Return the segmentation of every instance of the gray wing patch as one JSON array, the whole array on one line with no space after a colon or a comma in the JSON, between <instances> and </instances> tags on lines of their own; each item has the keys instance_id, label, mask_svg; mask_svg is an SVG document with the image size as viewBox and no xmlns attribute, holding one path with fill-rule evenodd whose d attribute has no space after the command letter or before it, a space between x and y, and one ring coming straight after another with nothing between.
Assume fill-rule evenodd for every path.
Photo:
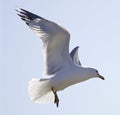
<instances>
[{"instance_id":1,"label":"gray wing patch","mask_svg":"<svg viewBox=\"0 0 120 115\"><path fill-rule=\"evenodd\" d=\"M75 47L71 52L70 55L74 63L81 66L81 62L80 62L78 54L78 50L79 46Z\"/></svg>"}]
</instances>

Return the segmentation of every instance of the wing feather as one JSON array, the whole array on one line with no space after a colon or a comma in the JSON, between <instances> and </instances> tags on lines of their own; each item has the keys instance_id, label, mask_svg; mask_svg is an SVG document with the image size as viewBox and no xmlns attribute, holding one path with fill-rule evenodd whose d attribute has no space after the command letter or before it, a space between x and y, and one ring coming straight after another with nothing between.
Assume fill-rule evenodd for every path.
<instances>
[{"instance_id":1,"label":"wing feather","mask_svg":"<svg viewBox=\"0 0 120 115\"><path fill-rule=\"evenodd\" d=\"M71 51L70 55L75 65L76 64L81 66L81 63L79 59L78 50L79 46L76 47Z\"/></svg>"},{"instance_id":2,"label":"wing feather","mask_svg":"<svg viewBox=\"0 0 120 115\"><path fill-rule=\"evenodd\" d=\"M20 16L22 20L26 22L26 23L36 34L43 42L43 46L44 60L44 75L49 75L53 74L60 69L67 66L67 65L71 64L72 61L70 56L69 53L69 42L70 36L69 32L55 23L47 20L28 11L20 8L17 8L16 10L18 15Z\"/></svg>"}]
</instances>

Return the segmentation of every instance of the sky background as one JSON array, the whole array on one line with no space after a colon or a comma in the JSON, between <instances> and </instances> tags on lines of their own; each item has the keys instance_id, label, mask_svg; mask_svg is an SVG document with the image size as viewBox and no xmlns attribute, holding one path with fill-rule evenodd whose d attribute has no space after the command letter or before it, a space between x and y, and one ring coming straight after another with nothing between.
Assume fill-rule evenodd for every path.
<instances>
[{"instance_id":1,"label":"sky background","mask_svg":"<svg viewBox=\"0 0 120 115\"><path fill-rule=\"evenodd\" d=\"M120 1L118 0L0 0L0 41L0 79L0 115L74 115L120 115ZM90 80L70 87L58 93L60 100L60 104L58 109L53 103L47 104L36 104L30 101L27 88L29 80L30 80L34 77L41 78L42 76L43 64L42 47L42 43L20 18L17 16L15 11L16 5L27 10L39 15L45 18L53 21L66 28L70 32L71 36L70 47L70 51L76 46L80 46L79 51L79 55L82 66L87 67L92 67L98 69L100 74L105 77L105 81L95 78Z\"/></svg>"}]
</instances>

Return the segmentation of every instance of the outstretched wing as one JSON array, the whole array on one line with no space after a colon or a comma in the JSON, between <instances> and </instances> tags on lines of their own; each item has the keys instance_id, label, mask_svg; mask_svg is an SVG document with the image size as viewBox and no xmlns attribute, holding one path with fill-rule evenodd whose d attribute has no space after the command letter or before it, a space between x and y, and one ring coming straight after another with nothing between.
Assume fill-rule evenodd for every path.
<instances>
[{"instance_id":1,"label":"outstretched wing","mask_svg":"<svg viewBox=\"0 0 120 115\"><path fill-rule=\"evenodd\" d=\"M74 63L75 64L80 65L81 67L81 65L78 54L78 50L79 46L75 47L71 52L70 55Z\"/></svg>"},{"instance_id":2,"label":"outstretched wing","mask_svg":"<svg viewBox=\"0 0 120 115\"><path fill-rule=\"evenodd\" d=\"M43 41L43 45L44 61L44 75L50 75L55 73L55 72L68 65L71 64L72 61L70 56L69 53L69 42L70 36L69 32L55 23L47 20L30 12L20 8L17 8L16 10L18 15L20 16L22 20L24 20L29 27L35 32L37 36L39 36L42 41Z\"/></svg>"}]
</instances>

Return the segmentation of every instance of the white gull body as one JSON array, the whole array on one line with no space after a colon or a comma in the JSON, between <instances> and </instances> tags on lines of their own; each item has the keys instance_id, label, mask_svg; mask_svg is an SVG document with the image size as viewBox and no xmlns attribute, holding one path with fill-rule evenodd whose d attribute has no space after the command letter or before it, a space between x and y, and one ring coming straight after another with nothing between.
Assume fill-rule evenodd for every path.
<instances>
[{"instance_id":1,"label":"white gull body","mask_svg":"<svg viewBox=\"0 0 120 115\"><path fill-rule=\"evenodd\" d=\"M59 100L56 92L74 84L87 80L91 78L98 77L102 79L104 79L105 78L101 76L96 69L90 68L86 68L82 67L78 57L78 47L74 48L72 52L70 54L69 51L69 44L70 36L69 32L55 23L47 20L30 12L20 8L17 8L16 10L18 15L22 18L21 19L25 21L26 23L36 34L43 42L43 47L44 65L43 78L39 79L32 79L29 83L28 89L31 100L37 103L46 103L50 102L54 100L58 108Z\"/></svg>"}]
</instances>

